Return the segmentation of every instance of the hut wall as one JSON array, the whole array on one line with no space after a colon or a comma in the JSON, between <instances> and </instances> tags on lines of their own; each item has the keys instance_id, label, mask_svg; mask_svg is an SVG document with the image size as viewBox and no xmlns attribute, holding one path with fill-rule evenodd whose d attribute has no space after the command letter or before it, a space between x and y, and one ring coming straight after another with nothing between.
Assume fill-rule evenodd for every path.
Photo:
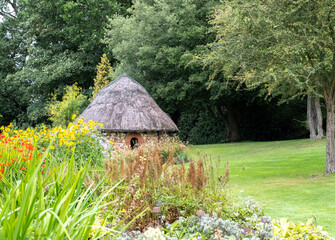
<instances>
[{"instance_id":1,"label":"hut wall","mask_svg":"<svg viewBox=\"0 0 335 240\"><path fill-rule=\"evenodd\" d=\"M118 147L122 147L129 146L129 142L131 138L136 137L134 138L138 138L139 142L139 144L146 143L154 143L159 141L159 136L158 132L131 133L117 132L112 132L114 133L109 133L106 135L106 139L107 141L111 141L118 145Z\"/></svg>"}]
</instances>

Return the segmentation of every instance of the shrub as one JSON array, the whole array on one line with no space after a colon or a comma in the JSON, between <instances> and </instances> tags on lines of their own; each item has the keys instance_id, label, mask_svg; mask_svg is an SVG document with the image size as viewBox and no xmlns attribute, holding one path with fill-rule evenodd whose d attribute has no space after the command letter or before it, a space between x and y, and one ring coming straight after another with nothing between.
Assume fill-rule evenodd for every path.
<instances>
[{"instance_id":1,"label":"shrub","mask_svg":"<svg viewBox=\"0 0 335 240\"><path fill-rule=\"evenodd\" d=\"M310 219L305 223L307 224L301 223L295 224L292 222L288 220L284 218L276 221L273 221L273 225L274 229L273 231L274 235L282 239L283 238L291 240L300 239L310 239L314 240L329 239L334 239L329 236L327 232L323 231L323 227L321 226L315 226L313 223L312 219Z\"/></svg>"},{"instance_id":2,"label":"shrub","mask_svg":"<svg viewBox=\"0 0 335 240\"><path fill-rule=\"evenodd\" d=\"M188 141L192 144L209 144L218 143L222 142L226 140L225 133L225 127L222 121L218 121L217 118L213 117L211 113L205 110L200 111L202 112L196 113L193 110L191 113L183 112L178 122L178 126L180 130L178 134L180 138L184 141Z\"/></svg>"},{"instance_id":3,"label":"shrub","mask_svg":"<svg viewBox=\"0 0 335 240\"><path fill-rule=\"evenodd\" d=\"M259 239L268 240L273 239L272 228L271 221L264 223L259 223L260 228L250 229L253 231L249 231L243 228L237 223L231 220L219 218L217 214L214 213L210 215L206 214L200 217L194 215L187 217L179 217L179 219L171 224L166 224L166 226L162 228L164 235L157 229L152 234L159 234L160 238L156 239L178 240L179 239L197 239L201 240L210 239L224 240L232 239L248 239L261 240ZM148 232L153 232L151 228L143 234L140 232L136 231L125 233L118 240L136 240L147 239Z\"/></svg>"},{"instance_id":4,"label":"shrub","mask_svg":"<svg viewBox=\"0 0 335 240\"><path fill-rule=\"evenodd\" d=\"M71 86L67 86L65 90L66 91L63 97L61 102L57 100L57 96L58 95L54 94L51 100L48 104L46 108L49 116L49 120L51 120L54 126L66 126L73 121L72 116L77 115L87 106L88 100L86 96L81 93L81 88L78 87L76 83Z\"/></svg>"}]
</instances>

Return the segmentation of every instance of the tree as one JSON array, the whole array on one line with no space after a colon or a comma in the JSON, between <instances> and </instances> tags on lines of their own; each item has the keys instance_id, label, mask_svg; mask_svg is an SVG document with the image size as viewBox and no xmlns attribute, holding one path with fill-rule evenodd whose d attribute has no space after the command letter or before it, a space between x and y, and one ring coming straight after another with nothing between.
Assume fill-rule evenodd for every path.
<instances>
[{"instance_id":1,"label":"tree","mask_svg":"<svg viewBox=\"0 0 335 240\"><path fill-rule=\"evenodd\" d=\"M27 84L20 82L14 82L12 78L8 78L6 77L22 69L26 59L27 53L27 40L20 24L22 21L22 16L18 14L19 8L17 1L7 0L0 0L0 62L0 114L4 116L0 121L0 125L7 125L15 119L19 121L25 118L25 114L28 108L29 100L25 95Z\"/></svg>"},{"instance_id":2,"label":"tree","mask_svg":"<svg viewBox=\"0 0 335 240\"><path fill-rule=\"evenodd\" d=\"M320 99L318 95L312 93L308 93L307 98L307 116L308 126L310 133L310 139L320 139L324 137L323 129L322 125L323 125L322 121L323 121L322 117L322 113L320 103Z\"/></svg>"},{"instance_id":3,"label":"tree","mask_svg":"<svg viewBox=\"0 0 335 240\"><path fill-rule=\"evenodd\" d=\"M326 168L325 173L331 173L335 172L335 86L335 6L333 1L329 0L318 1L310 0L267 0L263 1L239 0L226 1L213 12L213 18L211 22L216 33L216 40L207 46L203 53L196 58L214 70L214 75L222 73L230 80L236 80L241 84L245 84L250 88L260 86L266 89L268 95L277 94L294 97L304 95L310 92L317 95L320 91L325 102L327 113L326 140Z\"/></svg>"},{"instance_id":4,"label":"tree","mask_svg":"<svg viewBox=\"0 0 335 240\"><path fill-rule=\"evenodd\" d=\"M243 107L254 97L250 97L251 93L246 91L236 92L233 83L227 85L208 83L209 71L204 70L200 64L194 64L187 66L189 60L187 54L196 51L198 45L205 44L213 40L215 35L208 33L209 25L207 21L208 13L220 1L184 0L150 0L141 1L137 0L129 11L130 17L117 16L111 19L106 31L105 41L113 55L119 62L115 70L118 74L126 72L142 83L164 110L170 113L175 120L184 114L192 112L198 116L205 114L212 117L212 121L218 121L222 127L221 131L225 130L227 141L237 141L241 139L240 129ZM217 76L216 83L226 82L222 76Z\"/></svg>"},{"instance_id":5,"label":"tree","mask_svg":"<svg viewBox=\"0 0 335 240\"><path fill-rule=\"evenodd\" d=\"M112 80L112 78L111 74L113 70L109 61L106 54L103 54L101 58L101 62L98 64L97 69L97 74L95 79L94 80L94 85L93 89L92 98L94 98L98 92Z\"/></svg>"},{"instance_id":6,"label":"tree","mask_svg":"<svg viewBox=\"0 0 335 240\"><path fill-rule=\"evenodd\" d=\"M92 80L95 74L95 68L103 52L104 44L100 42L103 37L103 29L107 21L107 17L116 14L126 14L125 9L131 5L129 0L114 1L108 0L82 0L76 1L60 0L56 1L50 0L41 1L29 0L0 0L0 14L4 22L0 24L10 24L12 30L6 35L10 37L10 44L18 42L19 49L26 50L10 56L11 60L15 62L13 71L4 74L2 81L6 81L15 86L24 86L24 90L18 95L24 99L28 99L28 105L21 109L24 121L31 125L47 121L47 113L45 109L48 100L55 91L60 98L64 93L66 85L73 85L76 81L81 88L87 89L93 85ZM18 64L18 56L23 58L22 65ZM18 38L21 34L24 38ZM15 13L11 13L14 8ZM12 111L17 112L17 108Z\"/></svg>"}]
</instances>

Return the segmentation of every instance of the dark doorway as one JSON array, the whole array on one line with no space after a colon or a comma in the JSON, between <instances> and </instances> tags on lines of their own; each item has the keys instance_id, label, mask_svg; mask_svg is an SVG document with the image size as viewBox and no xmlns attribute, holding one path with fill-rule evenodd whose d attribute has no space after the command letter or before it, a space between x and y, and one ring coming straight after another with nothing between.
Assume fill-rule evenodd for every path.
<instances>
[{"instance_id":1,"label":"dark doorway","mask_svg":"<svg viewBox=\"0 0 335 240\"><path fill-rule=\"evenodd\" d=\"M138 139L136 138L132 138L130 141L130 145L131 149L137 148L138 146Z\"/></svg>"}]
</instances>

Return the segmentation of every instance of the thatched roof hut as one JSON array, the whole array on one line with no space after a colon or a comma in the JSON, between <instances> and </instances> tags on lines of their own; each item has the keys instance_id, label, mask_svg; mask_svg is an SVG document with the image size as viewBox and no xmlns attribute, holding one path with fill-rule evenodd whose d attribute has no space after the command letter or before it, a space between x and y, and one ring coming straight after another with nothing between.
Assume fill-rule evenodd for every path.
<instances>
[{"instance_id":1,"label":"thatched roof hut","mask_svg":"<svg viewBox=\"0 0 335 240\"><path fill-rule=\"evenodd\" d=\"M85 122L92 120L103 124L102 130L106 132L177 132L178 130L177 126L167 114L160 109L160 108L142 85L124 73L115 80L100 90L91 103L79 117L84 117Z\"/></svg>"}]
</instances>

